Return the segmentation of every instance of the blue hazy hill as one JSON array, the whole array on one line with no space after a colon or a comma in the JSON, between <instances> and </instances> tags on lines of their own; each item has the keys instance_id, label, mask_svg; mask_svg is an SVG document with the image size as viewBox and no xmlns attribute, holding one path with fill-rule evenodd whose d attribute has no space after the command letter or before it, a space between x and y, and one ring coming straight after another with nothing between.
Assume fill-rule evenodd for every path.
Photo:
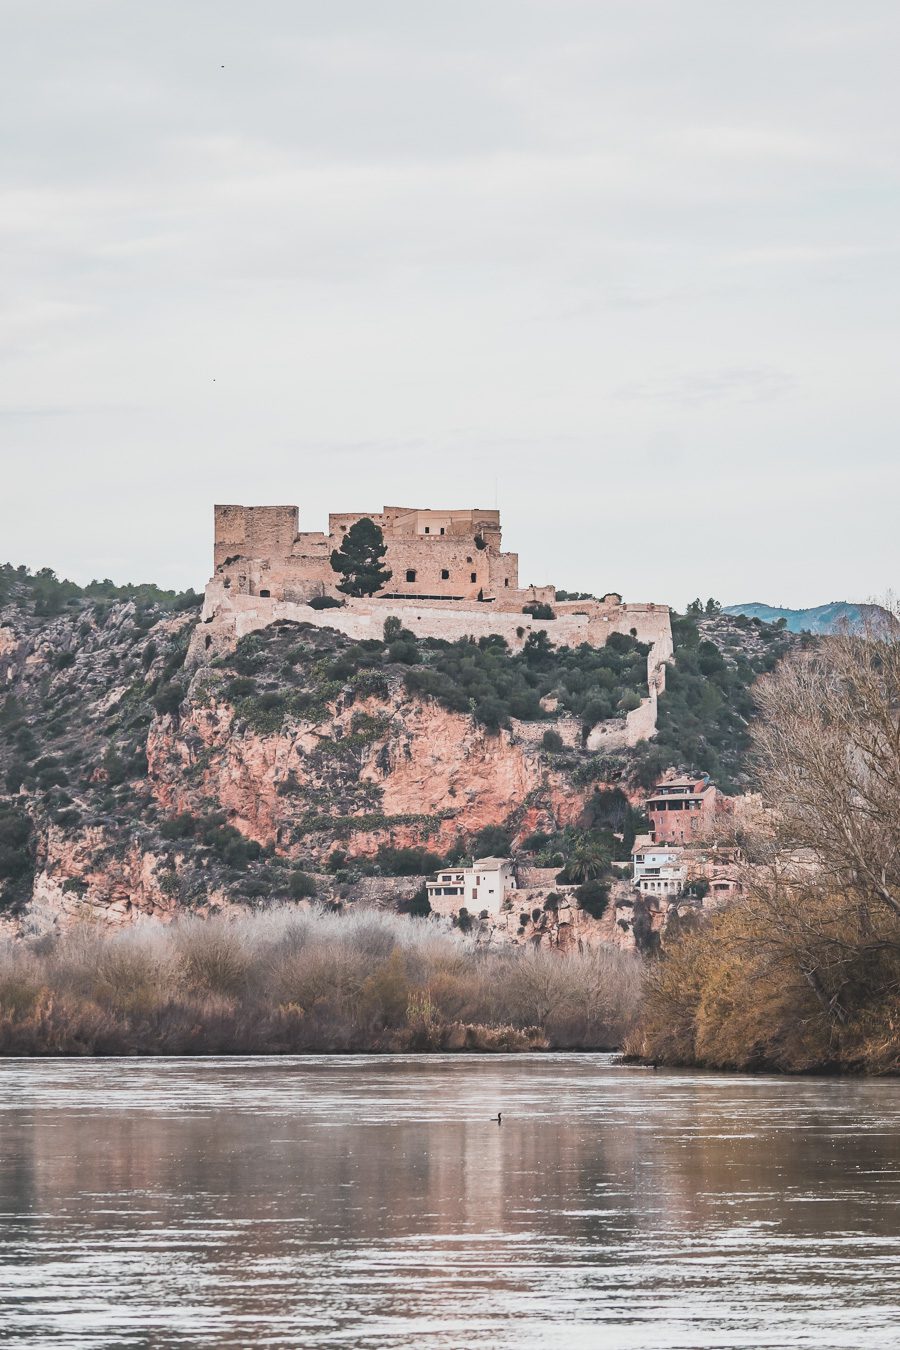
<instances>
[{"instance_id":1,"label":"blue hazy hill","mask_svg":"<svg viewBox=\"0 0 900 1350\"><path fill-rule=\"evenodd\" d=\"M846 627L858 628L868 623L884 624L889 627L896 627L896 622L888 611L877 605L839 601L807 609L792 609L775 607L760 603L739 604L723 607L723 613L757 618L767 623L774 623L784 617L788 631L800 633L805 631L815 634L832 634Z\"/></svg>"}]
</instances>

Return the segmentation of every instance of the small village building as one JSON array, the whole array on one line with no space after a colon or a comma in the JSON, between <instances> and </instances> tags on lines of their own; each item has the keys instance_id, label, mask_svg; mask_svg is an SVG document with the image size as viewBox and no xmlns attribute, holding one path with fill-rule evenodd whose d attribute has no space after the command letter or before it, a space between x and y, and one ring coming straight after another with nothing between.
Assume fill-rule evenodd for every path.
<instances>
[{"instance_id":1,"label":"small village building","mask_svg":"<svg viewBox=\"0 0 900 1350\"><path fill-rule=\"evenodd\" d=\"M728 813L731 801L721 793L706 773L681 777L669 777L658 782L643 804L650 821L655 843L686 844L709 834L714 828L716 817Z\"/></svg>"},{"instance_id":2,"label":"small village building","mask_svg":"<svg viewBox=\"0 0 900 1350\"><path fill-rule=\"evenodd\" d=\"M457 914L462 907L475 917L485 911L492 917L500 912L504 900L517 889L514 864L510 859L483 858L474 860L471 866L443 869L425 885L432 911L446 915Z\"/></svg>"},{"instance_id":3,"label":"small village building","mask_svg":"<svg viewBox=\"0 0 900 1350\"><path fill-rule=\"evenodd\" d=\"M677 896L683 891L687 877L687 867L683 859L683 849L674 846L655 844L650 835L637 837L632 853L633 873L633 884L642 894L651 895Z\"/></svg>"}]
</instances>

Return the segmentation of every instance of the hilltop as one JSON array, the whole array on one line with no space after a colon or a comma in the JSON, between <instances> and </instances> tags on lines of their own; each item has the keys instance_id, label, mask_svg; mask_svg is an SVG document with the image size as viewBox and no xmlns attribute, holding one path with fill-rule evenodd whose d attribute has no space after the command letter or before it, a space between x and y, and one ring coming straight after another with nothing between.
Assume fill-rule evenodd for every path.
<instances>
[{"instance_id":1,"label":"hilltop","mask_svg":"<svg viewBox=\"0 0 900 1350\"><path fill-rule=\"evenodd\" d=\"M768 625L782 623L790 632L823 635L833 634L848 625L851 629L861 629L867 626L877 626L896 627L896 621L887 609L877 604L860 604L843 601L835 601L830 603L807 609L793 609L774 607L760 603L741 604L722 607L724 614L757 618Z\"/></svg>"}]
</instances>

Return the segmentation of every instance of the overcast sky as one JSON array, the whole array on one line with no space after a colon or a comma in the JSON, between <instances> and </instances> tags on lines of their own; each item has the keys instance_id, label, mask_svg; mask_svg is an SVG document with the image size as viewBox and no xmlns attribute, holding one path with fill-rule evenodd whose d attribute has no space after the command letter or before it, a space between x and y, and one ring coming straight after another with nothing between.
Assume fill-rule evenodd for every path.
<instances>
[{"instance_id":1,"label":"overcast sky","mask_svg":"<svg viewBox=\"0 0 900 1350\"><path fill-rule=\"evenodd\" d=\"M810 0L14 0L0 6L0 450L0 557L69 574L201 586L211 570L212 502L299 503L304 528L323 528L328 510L380 509L382 505L501 506L506 547L520 551L522 580L682 605L696 594L797 606L880 594L898 582L900 247L900 9L895 0Z\"/></svg>"}]
</instances>

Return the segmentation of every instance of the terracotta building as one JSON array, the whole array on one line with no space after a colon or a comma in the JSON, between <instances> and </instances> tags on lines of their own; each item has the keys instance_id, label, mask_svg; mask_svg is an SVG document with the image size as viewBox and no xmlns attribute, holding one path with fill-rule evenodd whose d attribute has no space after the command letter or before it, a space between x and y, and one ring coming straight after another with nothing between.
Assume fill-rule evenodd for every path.
<instances>
[{"instance_id":1,"label":"terracotta building","mask_svg":"<svg viewBox=\"0 0 900 1350\"><path fill-rule=\"evenodd\" d=\"M654 841L660 843L685 844L701 838L708 838L714 827L716 818L730 812L730 799L722 795L706 774L681 777L668 777L659 782L644 802L644 809L650 820Z\"/></svg>"}]
</instances>

